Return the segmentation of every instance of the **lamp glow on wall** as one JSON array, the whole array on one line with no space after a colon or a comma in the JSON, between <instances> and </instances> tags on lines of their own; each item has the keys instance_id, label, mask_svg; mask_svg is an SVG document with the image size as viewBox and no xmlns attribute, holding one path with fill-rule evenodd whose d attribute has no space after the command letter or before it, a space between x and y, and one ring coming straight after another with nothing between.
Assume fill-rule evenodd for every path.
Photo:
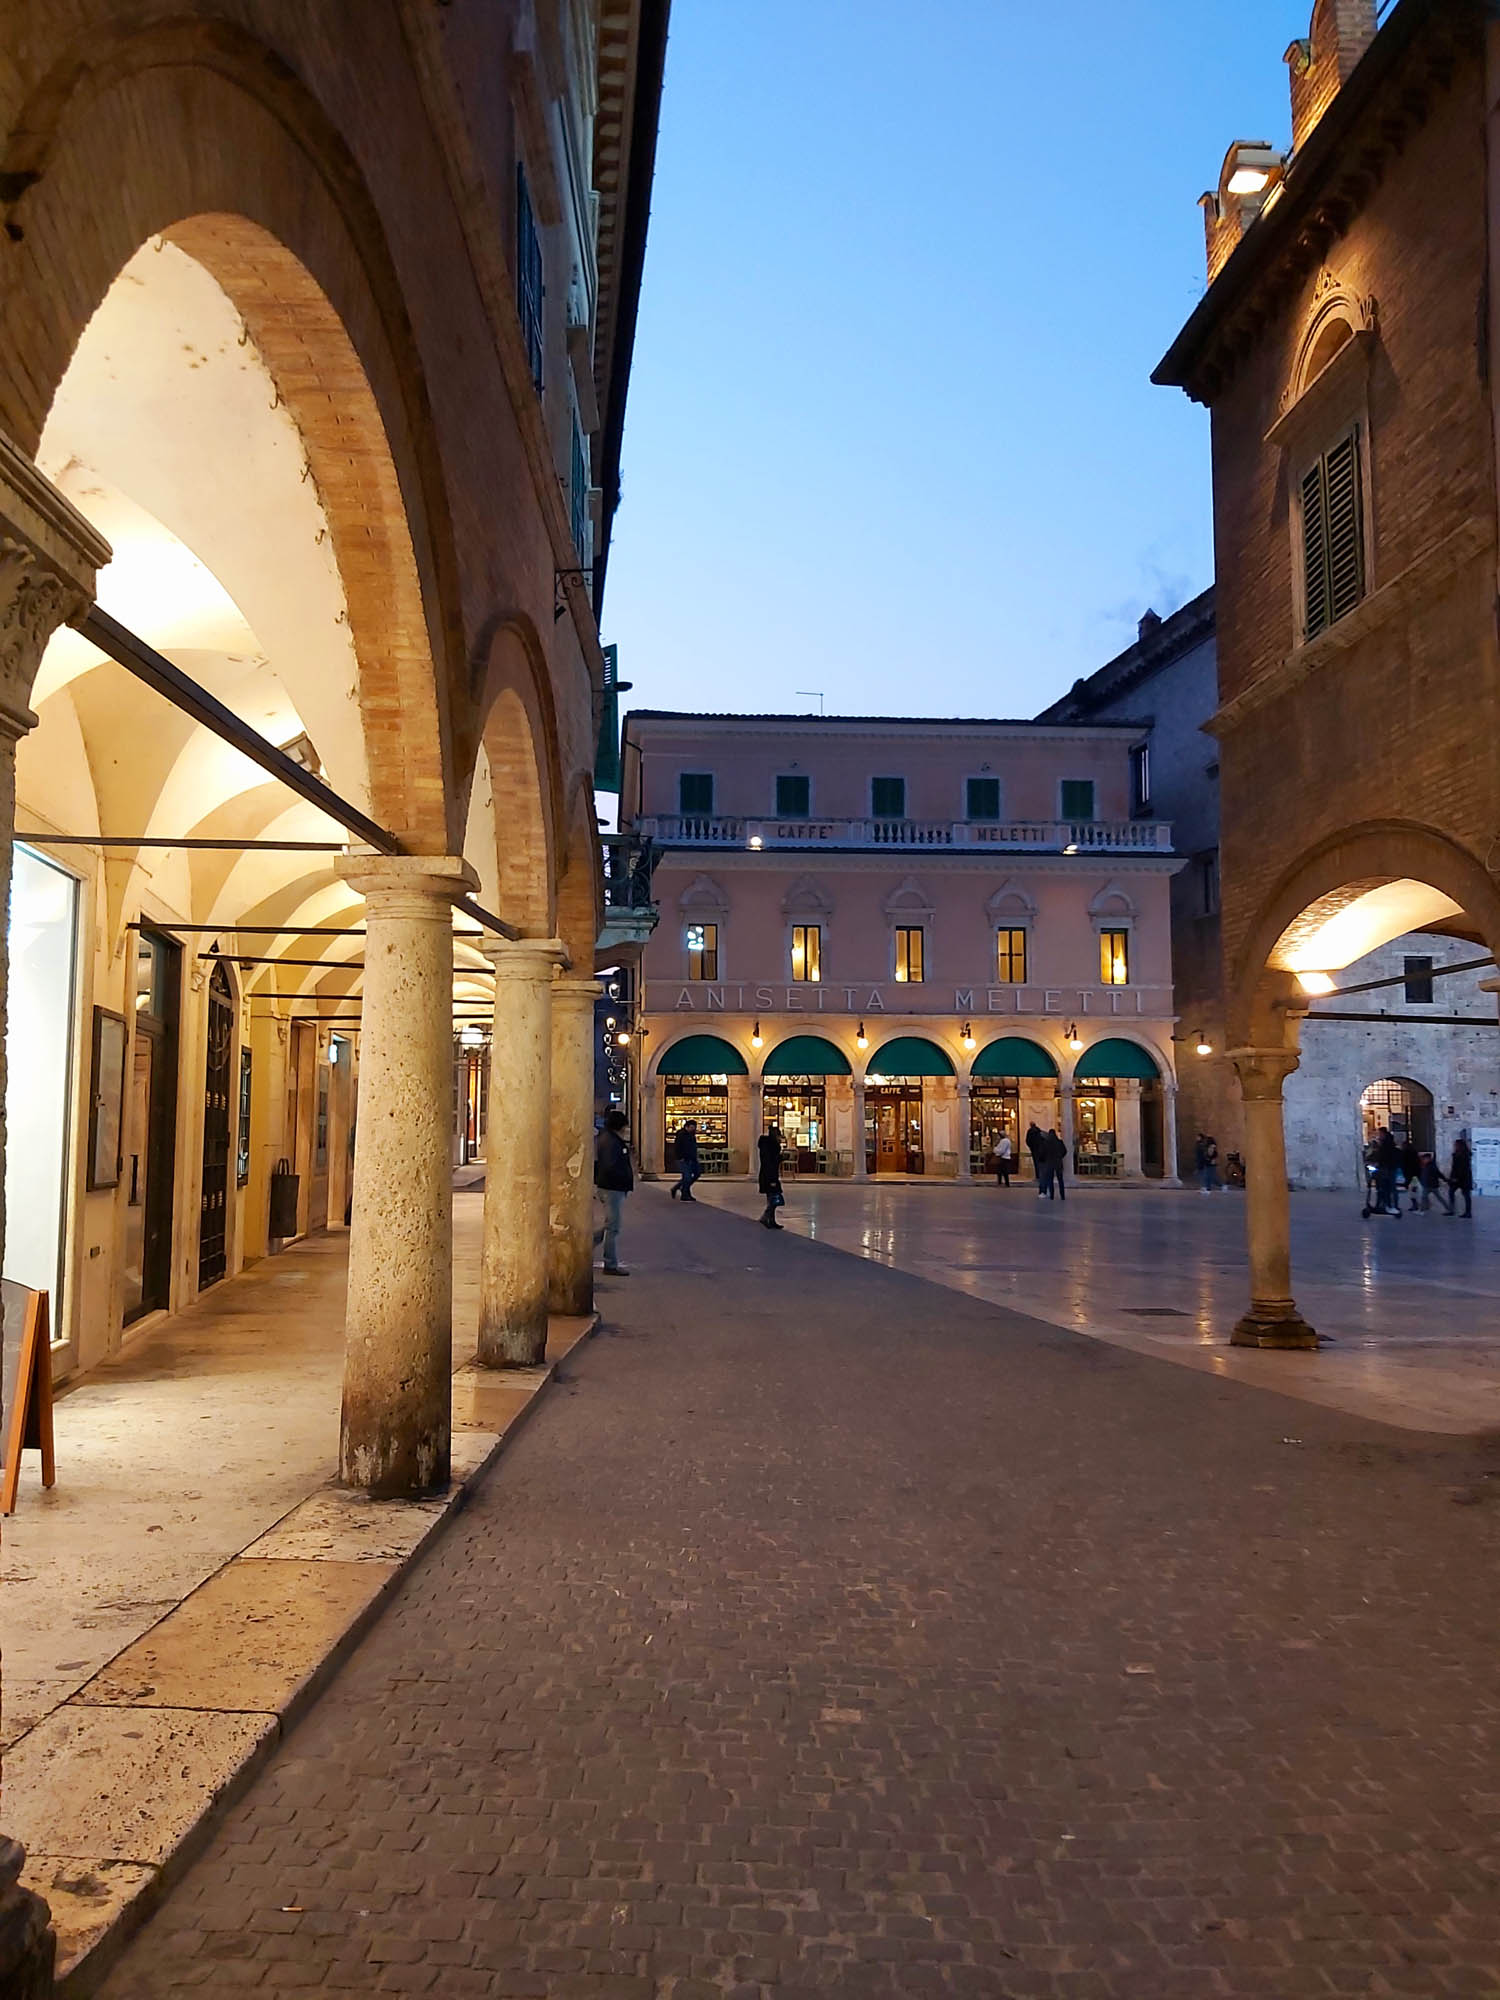
<instances>
[{"instance_id":1,"label":"lamp glow on wall","mask_svg":"<svg viewBox=\"0 0 1500 2000\"><path fill-rule=\"evenodd\" d=\"M1083 1044L1077 1028L1076 1023L1070 1023L1066 1031L1066 1039L1068 1047L1075 1053L1081 1051Z\"/></svg>"},{"instance_id":2,"label":"lamp glow on wall","mask_svg":"<svg viewBox=\"0 0 1500 2000\"><path fill-rule=\"evenodd\" d=\"M763 1045L763 1040L759 1018L754 1021L750 1040L752 1048L759 1051Z\"/></svg>"},{"instance_id":3,"label":"lamp glow on wall","mask_svg":"<svg viewBox=\"0 0 1500 2000\"><path fill-rule=\"evenodd\" d=\"M961 1038L962 1044L965 1050L972 1053L977 1045L970 1022L966 1021L963 1026Z\"/></svg>"},{"instance_id":4,"label":"lamp glow on wall","mask_svg":"<svg viewBox=\"0 0 1500 2000\"><path fill-rule=\"evenodd\" d=\"M1201 1058L1213 1054L1212 1044L1201 1029L1197 1032L1196 1043L1196 1052Z\"/></svg>"},{"instance_id":5,"label":"lamp glow on wall","mask_svg":"<svg viewBox=\"0 0 1500 2000\"><path fill-rule=\"evenodd\" d=\"M867 1050L869 1044L863 1020L858 1023L856 1035L856 1047L861 1051Z\"/></svg>"},{"instance_id":6,"label":"lamp glow on wall","mask_svg":"<svg viewBox=\"0 0 1500 2000\"><path fill-rule=\"evenodd\" d=\"M1336 990L1334 981L1327 971L1311 970L1298 972L1296 976L1298 984L1304 994L1319 997L1331 994Z\"/></svg>"}]
</instances>

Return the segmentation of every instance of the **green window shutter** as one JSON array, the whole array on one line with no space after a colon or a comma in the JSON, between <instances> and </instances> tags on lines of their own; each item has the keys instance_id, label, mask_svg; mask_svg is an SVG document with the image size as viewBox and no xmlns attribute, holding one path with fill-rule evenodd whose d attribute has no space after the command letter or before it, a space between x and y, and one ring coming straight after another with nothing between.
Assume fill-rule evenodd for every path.
<instances>
[{"instance_id":1,"label":"green window shutter","mask_svg":"<svg viewBox=\"0 0 1500 2000\"><path fill-rule=\"evenodd\" d=\"M871 779L871 813L874 818L900 819L905 817L905 779L900 777L880 776Z\"/></svg>"},{"instance_id":2,"label":"green window shutter","mask_svg":"<svg viewBox=\"0 0 1500 2000\"><path fill-rule=\"evenodd\" d=\"M1356 429L1334 447L1325 458L1327 499L1329 623L1347 615L1364 596L1364 573L1360 481L1359 435Z\"/></svg>"},{"instance_id":3,"label":"green window shutter","mask_svg":"<svg viewBox=\"0 0 1500 2000\"><path fill-rule=\"evenodd\" d=\"M604 670L594 781L597 789L616 794L620 793L622 780L620 750L618 648L612 644L603 648Z\"/></svg>"},{"instance_id":4,"label":"green window shutter","mask_svg":"<svg viewBox=\"0 0 1500 2000\"><path fill-rule=\"evenodd\" d=\"M807 818L810 812L810 779L804 775L779 775L776 779L775 795L776 799L776 815L780 818Z\"/></svg>"},{"instance_id":5,"label":"green window shutter","mask_svg":"<svg viewBox=\"0 0 1500 2000\"><path fill-rule=\"evenodd\" d=\"M1093 821L1095 789L1093 780L1063 779L1060 786L1061 819L1073 822Z\"/></svg>"},{"instance_id":6,"label":"green window shutter","mask_svg":"<svg viewBox=\"0 0 1500 2000\"><path fill-rule=\"evenodd\" d=\"M1327 557L1328 537L1325 503L1324 461L1320 460L1304 476L1301 483L1304 595L1305 610L1304 627L1305 637L1311 639L1326 628L1330 621Z\"/></svg>"},{"instance_id":7,"label":"green window shutter","mask_svg":"<svg viewBox=\"0 0 1500 2000\"><path fill-rule=\"evenodd\" d=\"M712 816L714 809L714 779L712 773L685 773L679 775L679 814Z\"/></svg>"},{"instance_id":8,"label":"green window shutter","mask_svg":"<svg viewBox=\"0 0 1500 2000\"><path fill-rule=\"evenodd\" d=\"M966 818L970 821L998 821L1000 817L1000 783L998 778L988 777L968 778L966 785Z\"/></svg>"}]
</instances>

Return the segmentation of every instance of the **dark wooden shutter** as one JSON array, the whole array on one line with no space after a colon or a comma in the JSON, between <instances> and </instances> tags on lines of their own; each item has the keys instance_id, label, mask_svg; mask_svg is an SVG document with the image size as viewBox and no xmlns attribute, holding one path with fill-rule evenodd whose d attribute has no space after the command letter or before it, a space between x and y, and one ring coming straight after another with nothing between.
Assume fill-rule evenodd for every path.
<instances>
[{"instance_id":1,"label":"dark wooden shutter","mask_svg":"<svg viewBox=\"0 0 1500 2000\"><path fill-rule=\"evenodd\" d=\"M1325 505L1324 461L1320 459L1304 475L1301 486L1305 612L1305 636L1310 639L1325 629L1330 620L1327 557L1328 538Z\"/></svg>"},{"instance_id":2,"label":"dark wooden shutter","mask_svg":"<svg viewBox=\"0 0 1500 2000\"><path fill-rule=\"evenodd\" d=\"M1356 428L1311 466L1301 481L1305 613L1304 636L1310 640L1353 609L1365 594L1360 448L1360 433Z\"/></svg>"}]
</instances>

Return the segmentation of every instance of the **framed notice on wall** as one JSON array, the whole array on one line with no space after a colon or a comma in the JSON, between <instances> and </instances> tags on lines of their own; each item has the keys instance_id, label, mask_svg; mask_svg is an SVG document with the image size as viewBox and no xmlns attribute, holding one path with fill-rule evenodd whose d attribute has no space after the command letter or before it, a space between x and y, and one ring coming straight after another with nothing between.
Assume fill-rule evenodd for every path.
<instances>
[{"instance_id":1,"label":"framed notice on wall","mask_svg":"<svg viewBox=\"0 0 1500 2000\"><path fill-rule=\"evenodd\" d=\"M125 1017L95 1005L93 1012L93 1026L90 1085L87 1187L90 1191L113 1188L119 1181L121 1169L121 1142L127 1037Z\"/></svg>"}]
</instances>

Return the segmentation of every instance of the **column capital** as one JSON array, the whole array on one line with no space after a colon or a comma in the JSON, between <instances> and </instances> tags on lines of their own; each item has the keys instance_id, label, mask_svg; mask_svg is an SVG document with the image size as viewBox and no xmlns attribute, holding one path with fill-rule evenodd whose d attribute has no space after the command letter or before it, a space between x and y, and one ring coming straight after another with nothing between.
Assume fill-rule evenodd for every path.
<instances>
[{"instance_id":1,"label":"column capital","mask_svg":"<svg viewBox=\"0 0 1500 2000\"><path fill-rule=\"evenodd\" d=\"M460 856L382 855L368 849L353 849L338 858L334 871L379 915L391 917L446 917L447 909L455 900L474 892L480 884L476 871Z\"/></svg>"},{"instance_id":2,"label":"column capital","mask_svg":"<svg viewBox=\"0 0 1500 2000\"><path fill-rule=\"evenodd\" d=\"M1231 1049L1228 1054L1240 1080L1242 1096L1246 1102L1281 1102L1285 1079L1299 1066L1299 1055L1294 1049L1248 1048Z\"/></svg>"},{"instance_id":3,"label":"column capital","mask_svg":"<svg viewBox=\"0 0 1500 2000\"><path fill-rule=\"evenodd\" d=\"M0 731L14 738L26 733L36 722L29 708L31 690L45 645L59 625L77 618L93 602L97 571L112 560L110 545L14 442L0 432Z\"/></svg>"},{"instance_id":4,"label":"column capital","mask_svg":"<svg viewBox=\"0 0 1500 2000\"><path fill-rule=\"evenodd\" d=\"M552 983L554 972L568 964L567 948L560 938L525 937L512 940L489 934L477 947L500 980L512 979Z\"/></svg>"},{"instance_id":5,"label":"column capital","mask_svg":"<svg viewBox=\"0 0 1500 2000\"><path fill-rule=\"evenodd\" d=\"M559 972L554 978L552 988L554 1005L589 1006L603 994L602 983L592 977Z\"/></svg>"}]
</instances>

